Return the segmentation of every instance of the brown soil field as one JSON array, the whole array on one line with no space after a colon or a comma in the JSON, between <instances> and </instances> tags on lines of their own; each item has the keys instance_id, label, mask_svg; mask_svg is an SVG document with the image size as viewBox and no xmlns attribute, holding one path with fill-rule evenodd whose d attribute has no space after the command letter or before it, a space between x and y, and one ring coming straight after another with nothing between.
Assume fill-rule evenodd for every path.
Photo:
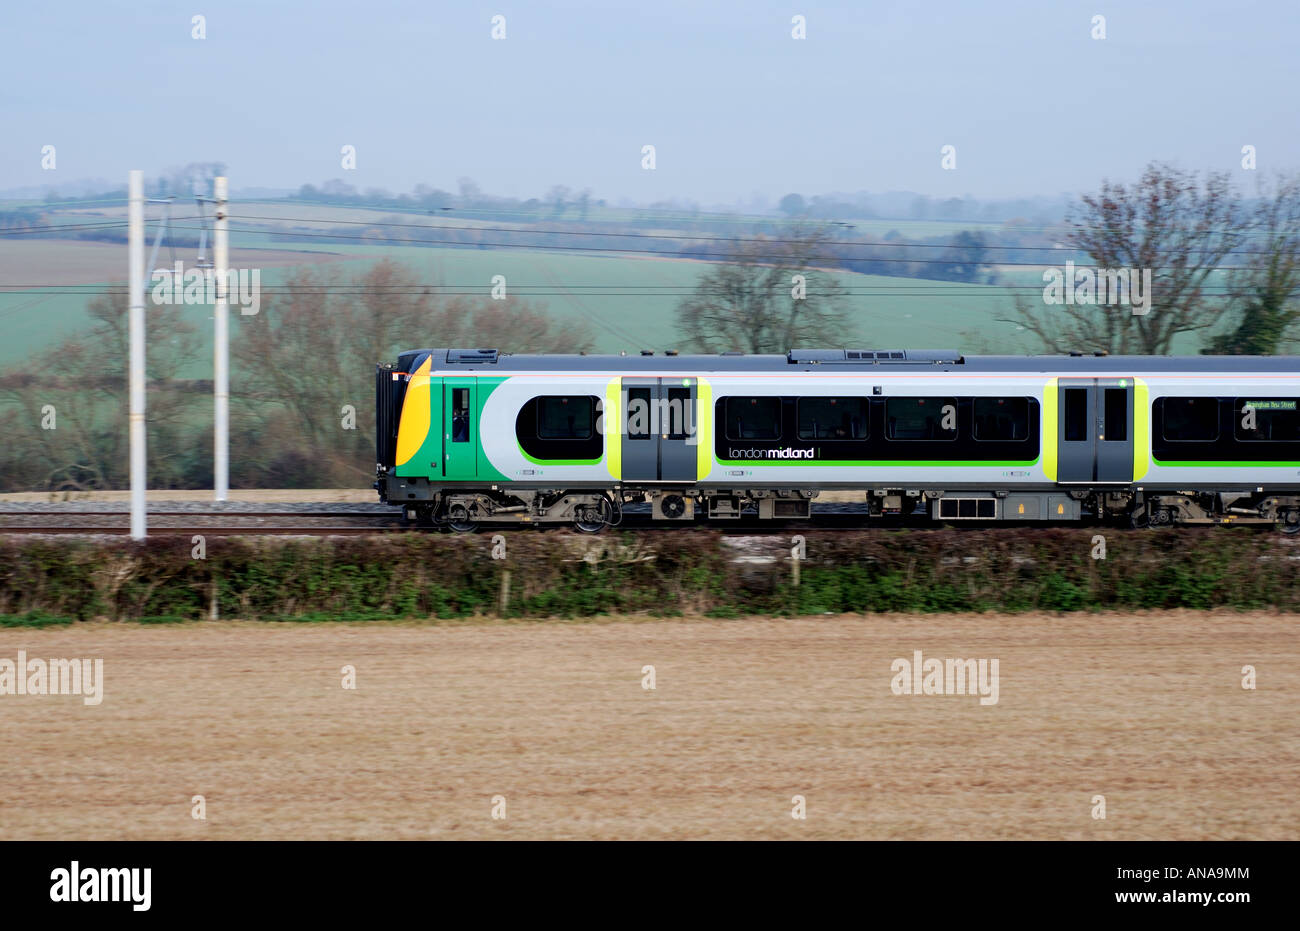
<instances>
[{"instance_id":1,"label":"brown soil field","mask_svg":"<svg viewBox=\"0 0 1300 931\"><path fill-rule=\"evenodd\" d=\"M1171 612L1145 615L867 616L767 619L285 626L230 623L161 627L98 624L66 628L0 630L0 658L103 657L103 702L89 707L77 696L0 695L0 839L471 838L1294 839L1300 836L1300 640L1294 615ZM1000 701L983 706L975 695L893 695L891 662L918 649L928 657L998 658ZM191 796L206 796L206 822L191 818ZM1242 666L1258 670L1258 689L1242 689ZM1093 796L1105 795L1106 820L1092 818ZM806 798L806 820L790 817L795 795ZM641 688L645 665L655 666L656 689ZM345 664L356 669L356 689L341 687ZM505 819L491 818L494 796L506 798Z\"/></svg>"}]
</instances>

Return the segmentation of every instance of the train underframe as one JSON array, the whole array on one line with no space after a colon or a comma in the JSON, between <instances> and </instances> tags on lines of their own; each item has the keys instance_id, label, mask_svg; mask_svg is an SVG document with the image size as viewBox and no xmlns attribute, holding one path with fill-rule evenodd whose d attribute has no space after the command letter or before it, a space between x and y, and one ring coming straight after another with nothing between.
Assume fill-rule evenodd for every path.
<instances>
[{"instance_id":1,"label":"train underframe","mask_svg":"<svg viewBox=\"0 0 1300 931\"><path fill-rule=\"evenodd\" d=\"M990 490L974 488L726 488L680 485L535 487L522 485L471 487L412 479L381 478L375 485L384 501L403 507L405 519L417 525L468 532L484 526L567 524L590 534L621 523L625 505L648 502L655 522L692 522L698 514L713 520L804 520L810 518L812 501L824 491L855 491L864 495L867 522L1015 523L1090 522L1153 528L1201 524L1240 524L1273 525L1288 534L1300 533L1300 492L1235 488L1207 490L1095 487Z\"/></svg>"}]
</instances>

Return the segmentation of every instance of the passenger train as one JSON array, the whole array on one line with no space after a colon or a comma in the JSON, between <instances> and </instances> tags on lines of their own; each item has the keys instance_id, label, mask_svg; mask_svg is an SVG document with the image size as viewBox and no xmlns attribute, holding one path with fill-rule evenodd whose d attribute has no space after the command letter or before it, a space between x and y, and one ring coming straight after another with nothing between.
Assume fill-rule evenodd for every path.
<instances>
[{"instance_id":1,"label":"passenger train","mask_svg":"<svg viewBox=\"0 0 1300 931\"><path fill-rule=\"evenodd\" d=\"M382 501L403 506L408 520L465 532L481 525L568 524L589 533L619 522L626 503L648 501L655 521L808 518L814 498L830 490L861 492L868 518L920 516L939 521L1120 521L1140 526L1233 523L1275 524L1288 533L1300 530L1300 363L1298 357L983 356L965 356L953 351L811 349L779 355L721 354L557 355L508 354L491 349L419 349L377 366L377 489Z\"/></svg>"}]
</instances>

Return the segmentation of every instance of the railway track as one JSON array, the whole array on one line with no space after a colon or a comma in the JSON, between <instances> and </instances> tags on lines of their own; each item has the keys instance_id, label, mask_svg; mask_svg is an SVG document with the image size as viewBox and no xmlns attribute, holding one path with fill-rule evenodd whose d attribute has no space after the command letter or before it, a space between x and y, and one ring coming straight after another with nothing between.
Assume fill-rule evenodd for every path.
<instances>
[{"instance_id":1,"label":"railway track","mask_svg":"<svg viewBox=\"0 0 1300 931\"><path fill-rule=\"evenodd\" d=\"M392 532L408 529L397 511L390 509L347 510L334 507L313 508L307 506L292 509L164 508L147 512L150 536L169 536L201 534L216 536L247 535L355 535ZM0 508L0 534L107 535L129 535L130 513L123 509L63 508L53 507L19 509Z\"/></svg>"},{"instance_id":2,"label":"railway track","mask_svg":"<svg viewBox=\"0 0 1300 931\"><path fill-rule=\"evenodd\" d=\"M353 536L410 532L433 533L450 531L418 526L405 520L396 510L268 510L246 511L212 510L161 510L148 512L148 532L150 536ZM868 519L865 510L854 505L828 504L814 508L812 519L760 520L752 516L726 521L708 520L700 516L691 524L653 520L649 512L625 512L621 523L608 530L679 531L692 527L713 530L727 535L764 536L820 530L925 530L945 527L977 533L996 526L1007 529L1007 525L972 521L947 524L893 517ZM0 535L125 536L129 534L129 512L122 510L16 510L0 508ZM1115 525L1071 524L1043 524L1015 528L1027 535L1060 528L1117 533L1151 533ZM571 523L479 526L478 534L526 532L530 530L573 531ZM1273 528L1260 525L1259 532L1271 532Z\"/></svg>"},{"instance_id":3,"label":"railway track","mask_svg":"<svg viewBox=\"0 0 1300 931\"><path fill-rule=\"evenodd\" d=\"M220 508L163 507L147 512L150 536L169 536L201 534L216 536L247 535L354 535L391 532L406 529L399 513L391 509L340 509L337 505L316 507L305 505L276 509L245 509L235 506ZM71 535L129 535L129 510L117 508L65 508L52 505L33 508L0 507L0 535L34 534Z\"/></svg>"},{"instance_id":4,"label":"railway track","mask_svg":"<svg viewBox=\"0 0 1300 931\"><path fill-rule=\"evenodd\" d=\"M373 508L340 509L337 505L317 508L304 504L281 509L242 510L235 507L201 509L166 507L148 511L148 528L150 536L174 536L200 534L219 536L250 535L296 535L317 536L378 534L400 532L437 532L432 528L422 528L406 521L397 508ZM0 535L125 535L129 533L129 512L125 509L62 508L54 505L35 508L0 507ZM760 521L755 517L723 522L699 519L692 526L749 534L782 533L816 529L902 526L898 521L873 520L868 526L864 507L851 504L829 503L815 506L812 520ZM680 531L684 525L653 520L647 507L632 507L624 512L619 529ZM496 527L481 524L479 532L517 531L531 528L572 530L570 523Z\"/></svg>"},{"instance_id":5,"label":"railway track","mask_svg":"<svg viewBox=\"0 0 1300 931\"><path fill-rule=\"evenodd\" d=\"M146 513L151 517L284 517L288 516L318 518L354 518L360 516L389 517L396 515L396 509L387 509L383 511L323 511L307 510L301 511L279 510L254 511L206 510L151 510ZM0 509L0 520L13 516L31 517L36 516L89 516L104 517L129 516L129 510L82 510L62 509L20 510Z\"/></svg>"},{"instance_id":6,"label":"railway track","mask_svg":"<svg viewBox=\"0 0 1300 931\"><path fill-rule=\"evenodd\" d=\"M361 535L404 531L410 529L399 525L367 527L350 526L330 527L263 527L259 526L241 527L220 527L204 526L182 527L149 527L149 536L187 536L197 534L216 536L293 535L318 536L349 535ZM0 534L21 535L129 535L129 526L102 527L78 526L35 526L0 526Z\"/></svg>"}]
</instances>

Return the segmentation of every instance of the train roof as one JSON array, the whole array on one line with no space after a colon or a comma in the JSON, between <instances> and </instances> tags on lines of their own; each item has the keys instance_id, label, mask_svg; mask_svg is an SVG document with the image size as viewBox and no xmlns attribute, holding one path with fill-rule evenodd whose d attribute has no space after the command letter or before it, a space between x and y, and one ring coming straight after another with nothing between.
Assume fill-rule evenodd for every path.
<instances>
[{"instance_id":1,"label":"train roof","mask_svg":"<svg viewBox=\"0 0 1300 931\"><path fill-rule=\"evenodd\" d=\"M1130 373L1141 372L1275 372L1300 374L1300 357L1208 355L1188 356L1113 356L1101 354L1007 355L964 355L954 350L881 350L815 349L793 350L784 355L731 353L703 354L650 353L626 354L511 354L492 349L437 349L406 350L399 355L398 369L412 372L426 354L432 356L432 370L447 372L608 372L779 372L825 370L883 373L892 369L912 370L919 367L955 372L1018 372L1055 373L1076 371Z\"/></svg>"}]
</instances>

